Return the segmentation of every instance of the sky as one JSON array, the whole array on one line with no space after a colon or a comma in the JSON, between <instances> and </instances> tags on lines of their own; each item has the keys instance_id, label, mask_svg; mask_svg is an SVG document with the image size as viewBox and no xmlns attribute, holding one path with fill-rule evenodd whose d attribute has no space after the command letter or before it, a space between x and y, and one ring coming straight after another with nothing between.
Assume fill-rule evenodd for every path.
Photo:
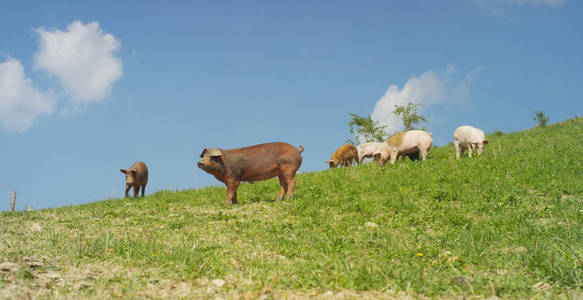
<instances>
[{"instance_id":1,"label":"sky","mask_svg":"<svg viewBox=\"0 0 583 300\"><path fill-rule=\"evenodd\" d=\"M0 210L7 210L12 190L17 190L16 210L56 207L93 202L124 195L124 176L119 170L139 160L146 162L150 173L146 194L223 184L194 166L204 147L237 148L276 140L305 147L300 173L324 170L333 151L351 137L349 130L350 113L371 117L393 133L403 128L391 112L395 104L420 103L436 146L450 144L456 127L469 124L490 133L495 131L512 132L534 127L533 112L543 110L552 123L583 115L583 3L572 0L453 0L449 1L23 1L4 1L0 14Z\"/></svg>"}]
</instances>

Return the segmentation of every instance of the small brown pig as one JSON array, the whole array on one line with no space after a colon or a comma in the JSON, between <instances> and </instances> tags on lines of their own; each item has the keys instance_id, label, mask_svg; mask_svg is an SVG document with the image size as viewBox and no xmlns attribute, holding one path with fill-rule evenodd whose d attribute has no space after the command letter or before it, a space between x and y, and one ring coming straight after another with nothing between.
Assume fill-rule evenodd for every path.
<instances>
[{"instance_id":1,"label":"small brown pig","mask_svg":"<svg viewBox=\"0 0 583 300\"><path fill-rule=\"evenodd\" d=\"M126 174L126 181L125 198L129 197L128 191L133 187L134 197L137 197L141 187L141 196L144 197L145 190L148 180L148 170L144 162L138 161L133 164L129 169L119 169L122 173Z\"/></svg>"},{"instance_id":2,"label":"small brown pig","mask_svg":"<svg viewBox=\"0 0 583 300\"><path fill-rule=\"evenodd\" d=\"M330 168L335 168L339 165L344 166L351 166L356 163L356 164L360 164L358 150L354 145L350 144L346 144L341 146L333 153L331 157L326 163L328 163Z\"/></svg>"},{"instance_id":3,"label":"small brown pig","mask_svg":"<svg viewBox=\"0 0 583 300\"><path fill-rule=\"evenodd\" d=\"M228 205L237 203L237 189L241 181L257 181L269 179L275 177L279 177L281 188L278 199L282 200L287 193L287 199L292 198L296 182L295 179L295 174L300 167L302 160L301 152L304 150L303 146L299 146L300 150L289 144L281 142L273 142L235 149L225 150L217 148L205 148L200 155L201 160L198 162L197 166L206 172L212 175L221 182L225 183L227 188L226 203Z\"/></svg>"}]
</instances>

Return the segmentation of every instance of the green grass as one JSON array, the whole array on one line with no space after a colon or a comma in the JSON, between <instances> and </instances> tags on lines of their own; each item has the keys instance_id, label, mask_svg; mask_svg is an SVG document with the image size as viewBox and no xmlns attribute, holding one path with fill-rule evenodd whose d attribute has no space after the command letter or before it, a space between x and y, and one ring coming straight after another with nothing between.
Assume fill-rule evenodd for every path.
<instances>
[{"instance_id":1,"label":"green grass","mask_svg":"<svg viewBox=\"0 0 583 300\"><path fill-rule=\"evenodd\" d=\"M528 298L583 297L583 118L511 134L493 133L484 156L456 161L453 145L431 149L428 161L398 163L382 167L372 164L297 175L296 197L289 201L275 201L280 187L276 180L240 185L238 197L240 205L224 207L225 188L212 187L185 191L164 191L139 199L115 199L84 205L34 211L0 214L0 263L7 261L18 265L17 271L0 271L0 296L60 298L182 298L239 298L331 297L368 298L409 296L440 298L475 296L480 297ZM226 283L220 287L209 281L222 278Z\"/></svg>"}]
</instances>

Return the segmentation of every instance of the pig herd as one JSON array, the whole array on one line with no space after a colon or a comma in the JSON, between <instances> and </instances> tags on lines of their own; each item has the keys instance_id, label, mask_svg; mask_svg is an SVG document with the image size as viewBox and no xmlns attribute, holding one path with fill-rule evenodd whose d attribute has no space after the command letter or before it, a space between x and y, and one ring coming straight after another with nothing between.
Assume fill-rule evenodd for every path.
<instances>
[{"instance_id":1,"label":"pig herd","mask_svg":"<svg viewBox=\"0 0 583 300\"><path fill-rule=\"evenodd\" d=\"M242 181L258 181L278 177L280 184L279 200L293 197L294 189L296 184L295 175L302 162L301 152L305 149L301 145L297 148L289 144L281 142L275 142L234 149L205 148L200 155L200 160L196 165L225 184L227 188L226 205L237 204L237 188ZM331 169L340 166L348 167L362 163L365 158L372 158L380 165L384 165L388 160L393 165L400 156L404 161L406 156L414 161L419 159L426 160L428 152L432 148L433 141L431 134L420 130L409 130L392 135L384 142L371 142L362 144L357 147L351 144L341 145L326 162ZM474 150L480 156L488 142L483 131L471 126L459 126L454 133L454 143L457 159L464 155L466 149L470 158ZM143 197L148 179L148 170L144 162L136 162L128 169L120 169L126 176L125 198L129 196L128 191L133 188L134 197L138 196L140 190Z\"/></svg>"}]
</instances>

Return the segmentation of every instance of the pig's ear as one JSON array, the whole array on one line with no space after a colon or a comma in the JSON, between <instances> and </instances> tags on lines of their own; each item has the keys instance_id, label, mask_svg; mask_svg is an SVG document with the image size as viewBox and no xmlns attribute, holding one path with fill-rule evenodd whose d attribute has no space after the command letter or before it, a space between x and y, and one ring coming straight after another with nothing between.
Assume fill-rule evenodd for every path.
<instances>
[{"instance_id":1,"label":"pig's ear","mask_svg":"<svg viewBox=\"0 0 583 300\"><path fill-rule=\"evenodd\" d=\"M201 154L200 157L202 158L207 151L208 151L210 156L213 157L218 157L222 156L222 153L220 149L216 148L211 148L209 149L205 148Z\"/></svg>"},{"instance_id":2,"label":"pig's ear","mask_svg":"<svg viewBox=\"0 0 583 300\"><path fill-rule=\"evenodd\" d=\"M120 169L121 172L125 174L127 174L127 170L125 169Z\"/></svg>"},{"instance_id":3,"label":"pig's ear","mask_svg":"<svg viewBox=\"0 0 583 300\"><path fill-rule=\"evenodd\" d=\"M328 160L324 162L328 164L331 162L332 162L332 160Z\"/></svg>"},{"instance_id":4,"label":"pig's ear","mask_svg":"<svg viewBox=\"0 0 583 300\"><path fill-rule=\"evenodd\" d=\"M210 156L213 157L221 157L222 155L222 153L220 149L218 148L210 148L212 149L208 149L209 153Z\"/></svg>"},{"instance_id":5,"label":"pig's ear","mask_svg":"<svg viewBox=\"0 0 583 300\"><path fill-rule=\"evenodd\" d=\"M485 140L483 141L484 145L490 144L489 143L489 141L487 140Z\"/></svg>"}]
</instances>

